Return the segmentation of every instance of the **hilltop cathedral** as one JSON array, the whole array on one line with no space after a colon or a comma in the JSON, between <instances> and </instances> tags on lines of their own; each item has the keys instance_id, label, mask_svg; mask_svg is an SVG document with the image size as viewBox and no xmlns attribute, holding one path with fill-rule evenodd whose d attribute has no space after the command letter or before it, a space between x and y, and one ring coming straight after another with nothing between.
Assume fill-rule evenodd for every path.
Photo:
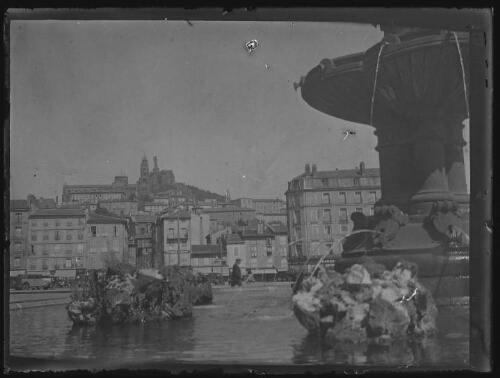
<instances>
[{"instance_id":1,"label":"hilltop cathedral","mask_svg":"<svg viewBox=\"0 0 500 378\"><path fill-rule=\"evenodd\" d=\"M169 185L175 184L175 178L174 174L172 170L159 170L157 162L157 158L158 157L154 156L154 167L152 172L149 171L149 165L147 157L144 155L141 162L140 174L140 178L137 182L137 194L140 199L142 195L147 195L165 191L167 190Z\"/></svg>"}]
</instances>

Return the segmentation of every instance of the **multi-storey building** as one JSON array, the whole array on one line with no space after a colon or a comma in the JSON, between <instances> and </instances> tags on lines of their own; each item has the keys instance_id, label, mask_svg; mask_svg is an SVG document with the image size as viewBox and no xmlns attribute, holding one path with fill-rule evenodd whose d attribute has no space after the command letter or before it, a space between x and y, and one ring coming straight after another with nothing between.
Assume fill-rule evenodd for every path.
<instances>
[{"instance_id":1,"label":"multi-storey building","mask_svg":"<svg viewBox=\"0 0 500 378\"><path fill-rule=\"evenodd\" d=\"M154 254L156 231L155 232L156 217L151 215L133 215L127 219L129 219L129 234L132 240L129 246L129 251L131 249L135 251L136 257L136 266L140 268L150 268L154 266Z\"/></svg>"},{"instance_id":2,"label":"multi-storey building","mask_svg":"<svg viewBox=\"0 0 500 378\"><path fill-rule=\"evenodd\" d=\"M256 279L261 280L266 280L273 279L277 271L275 264L275 256L276 252L275 239L275 234L268 229L265 229L262 223L258 225L257 230L253 229L247 229L238 231L239 236L245 245L245 255L246 259L244 267L251 269L252 273L257 275Z\"/></svg>"},{"instance_id":3,"label":"multi-storey building","mask_svg":"<svg viewBox=\"0 0 500 378\"><path fill-rule=\"evenodd\" d=\"M274 244L273 253L274 261L273 266L279 271L288 271L288 227L281 225L271 225L267 227L270 232L274 235Z\"/></svg>"},{"instance_id":4,"label":"multi-storey building","mask_svg":"<svg viewBox=\"0 0 500 378\"><path fill-rule=\"evenodd\" d=\"M222 245L192 245L191 258L191 264L194 273L201 273L205 274L214 273L224 276L228 276L229 274L226 257L227 253L223 251Z\"/></svg>"},{"instance_id":5,"label":"multi-storey building","mask_svg":"<svg viewBox=\"0 0 500 378\"><path fill-rule=\"evenodd\" d=\"M236 224L239 220L248 221L255 218L255 210L253 209L242 207L226 207L222 208L218 208L202 209L202 213L210 216L211 221L221 221L226 222L230 224Z\"/></svg>"},{"instance_id":6,"label":"multi-storey building","mask_svg":"<svg viewBox=\"0 0 500 378\"><path fill-rule=\"evenodd\" d=\"M99 200L99 206L108 210L109 212L119 216L133 215L138 213L138 202L134 200Z\"/></svg>"},{"instance_id":7,"label":"multi-storey building","mask_svg":"<svg viewBox=\"0 0 500 378\"><path fill-rule=\"evenodd\" d=\"M244 198L240 198L231 202L237 206L249 208L254 209L258 213L262 214L273 213L286 213L286 202L278 198L274 199L258 199Z\"/></svg>"},{"instance_id":8,"label":"multi-storey building","mask_svg":"<svg viewBox=\"0 0 500 378\"><path fill-rule=\"evenodd\" d=\"M210 233L210 219L208 215L191 213L184 211L178 211L173 213L160 216L157 225L157 251L159 255L163 256L163 260L158 260L165 265L191 265L191 258L192 246L197 245L207 245L207 237Z\"/></svg>"},{"instance_id":9,"label":"multi-storey building","mask_svg":"<svg viewBox=\"0 0 500 378\"><path fill-rule=\"evenodd\" d=\"M154 214L159 214L165 211L170 207L168 206L170 205L157 202L148 202L144 203L144 211L147 212Z\"/></svg>"},{"instance_id":10,"label":"multi-storey building","mask_svg":"<svg viewBox=\"0 0 500 378\"><path fill-rule=\"evenodd\" d=\"M312 262L328 251L334 257L339 257L341 252L341 241L352 229L351 214L358 211L366 216L373 216L373 207L381 195L380 178L379 169L366 169L365 164L361 162L359 169L327 171L317 171L315 164L311 170L309 164L306 165L305 172L288 183L288 189L286 193L287 203L288 227L291 245L290 255L291 259L304 258L314 255L319 257L312 258Z\"/></svg>"},{"instance_id":11,"label":"multi-storey building","mask_svg":"<svg viewBox=\"0 0 500 378\"><path fill-rule=\"evenodd\" d=\"M62 199L63 203L71 203L75 202L85 204L96 204L101 201L104 201L120 199L128 199L126 200L134 199L136 190L135 185L129 185L127 176L121 175L115 177L113 183L109 185L71 185L63 184L63 192Z\"/></svg>"},{"instance_id":12,"label":"multi-storey building","mask_svg":"<svg viewBox=\"0 0 500 378\"><path fill-rule=\"evenodd\" d=\"M20 270L24 270L27 268L28 246L28 234L29 224L28 219L31 209L27 200L10 200L10 244L9 248L10 256L10 271Z\"/></svg>"},{"instance_id":13,"label":"multi-storey building","mask_svg":"<svg viewBox=\"0 0 500 378\"><path fill-rule=\"evenodd\" d=\"M94 214L90 214L87 220L87 236L86 238L88 255L85 264L85 268L90 269L102 269L112 265L117 262L129 262L128 249L127 221L124 219L98 215Z\"/></svg>"},{"instance_id":14,"label":"multi-storey building","mask_svg":"<svg viewBox=\"0 0 500 378\"><path fill-rule=\"evenodd\" d=\"M86 215L83 210L75 209L40 209L29 215L29 226L28 230L29 240L29 251L27 261L27 269L38 271L51 270L69 268L85 268L87 253L86 249L85 234Z\"/></svg>"},{"instance_id":15,"label":"multi-storey building","mask_svg":"<svg viewBox=\"0 0 500 378\"><path fill-rule=\"evenodd\" d=\"M285 210L284 212L276 213L256 213L256 219L263 222L265 223L263 224L280 223L286 226L287 222L287 214Z\"/></svg>"},{"instance_id":16,"label":"multi-storey building","mask_svg":"<svg viewBox=\"0 0 500 378\"><path fill-rule=\"evenodd\" d=\"M234 264L237 258L242 259L240 266L242 270L250 267L250 258L247 253L247 247L245 243L238 233L237 233L227 235L226 239L227 243L227 263L228 267L232 267Z\"/></svg>"}]
</instances>

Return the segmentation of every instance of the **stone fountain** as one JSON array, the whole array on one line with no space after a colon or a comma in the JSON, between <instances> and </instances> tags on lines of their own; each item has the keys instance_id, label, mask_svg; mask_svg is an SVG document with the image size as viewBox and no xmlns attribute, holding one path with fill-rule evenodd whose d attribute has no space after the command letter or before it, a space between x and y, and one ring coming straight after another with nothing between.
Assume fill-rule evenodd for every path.
<instances>
[{"instance_id":1,"label":"stone fountain","mask_svg":"<svg viewBox=\"0 0 500 378\"><path fill-rule=\"evenodd\" d=\"M332 59L324 59L303 78L299 84L303 99L314 108L333 117L374 127L378 142L376 149L379 153L382 197L376 204L374 219L366 219L361 227L373 229L375 233L353 235L357 242L344 243L343 259L335 266L340 272L353 265L360 256L367 255L391 269L402 259L418 263L420 281L429 288L438 301L468 304L468 258L469 198L466 185L463 150L463 123L469 113L467 91L468 85L469 33L398 27L391 25L380 25L385 38L365 52Z\"/></svg>"}]
</instances>

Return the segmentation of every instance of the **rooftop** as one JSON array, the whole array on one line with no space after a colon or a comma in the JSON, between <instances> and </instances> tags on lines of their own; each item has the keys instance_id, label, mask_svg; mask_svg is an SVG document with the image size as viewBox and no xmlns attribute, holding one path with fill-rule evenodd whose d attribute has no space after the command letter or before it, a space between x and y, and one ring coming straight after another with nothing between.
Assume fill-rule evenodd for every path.
<instances>
[{"instance_id":1,"label":"rooftop","mask_svg":"<svg viewBox=\"0 0 500 378\"><path fill-rule=\"evenodd\" d=\"M85 217L85 211L78 209L40 209L31 214L29 218L48 218L52 217L56 218L73 217Z\"/></svg>"},{"instance_id":2,"label":"rooftop","mask_svg":"<svg viewBox=\"0 0 500 378\"><path fill-rule=\"evenodd\" d=\"M276 234L286 234L288 233L288 229L286 226L280 225L269 225L268 227L271 231L272 232Z\"/></svg>"},{"instance_id":3,"label":"rooftop","mask_svg":"<svg viewBox=\"0 0 500 378\"><path fill-rule=\"evenodd\" d=\"M132 215L131 218L133 222L138 223L156 223L156 218L155 216L147 215Z\"/></svg>"},{"instance_id":4,"label":"rooftop","mask_svg":"<svg viewBox=\"0 0 500 378\"><path fill-rule=\"evenodd\" d=\"M227 234L226 240L228 244L241 243L242 241L242 240L239 235L240 234L229 234L228 236Z\"/></svg>"},{"instance_id":5,"label":"rooftop","mask_svg":"<svg viewBox=\"0 0 500 378\"><path fill-rule=\"evenodd\" d=\"M358 169L343 170L325 171L318 171L314 173L308 174L304 173L294 178L293 180L297 180L313 178L343 178L366 177L380 177L380 168L364 168L362 175Z\"/></svg>"},{"instance_id":6,"label":"rooftop","mask_svg":"<svg viewBox=\"0 0 500 378\"><path fill-rule=\"evenodd\" d=\"M191 213L190 213L183 211L179 211L181 212L167 214L162 216L161 218L164 219L174 220L181 219L191 219Z\"/></svg>"},{"instance_id":7,"label":"rooftop","mask_svg":"<svg viewBox=\"0 0 500 378\"><path fill-rule=\"evenodd\" d=\"M207 213L220 212L243 212L241 211L250 212L255 212L255 209L252 209L244 207L227 207L225 208L219 208L203 209L203 212Z\"/></svg>"},{"instance_id":8,"label":"rooftop","mask_svg":"<svg viewBox=\"0 0 500 378\"><path fill-rule=\"evenodd\" d=\"M192 245L192 254L216 254L220 255L222 253L222 249L220 245Z\"/></svg>"},{"instance_id":9,"label":"rooftop","mask_svg":"<svg viewBox=\"0 0 500 378\"><path fill-rule=\"evenodd\" d=\"M121 224L125 224L127 223L125 219L113 217L99 215L97 214L91 214L88 219L86 223L106 224L111 224L116 223Z\"/></svg>"},{"instance_id":10,"label":"rooftop","mask_svg":"<svg viewBox=\"0 0 500 378\"><path fill-rule=\"evenodd\" d=\"M30 208L30 207L25 199L18 199L14 200L10 200L10 211L17 210L29 210Z\"/></svg>"}]
</instances>

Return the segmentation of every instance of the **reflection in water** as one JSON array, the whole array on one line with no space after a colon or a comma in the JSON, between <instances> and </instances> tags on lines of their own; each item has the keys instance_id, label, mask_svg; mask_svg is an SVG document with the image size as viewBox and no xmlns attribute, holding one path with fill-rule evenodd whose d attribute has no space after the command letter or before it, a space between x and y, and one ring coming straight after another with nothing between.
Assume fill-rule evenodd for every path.
<instances>
[{"instance_id":1,"label":"reflection in water","mask_svg":"<svg viewBox=\"0 0 500 378\"><path fill-rule=\"evenodd\" d=\"M441 311L438 320L439 335L419 344L368 345L340 344L329 346L316 337L308 335L290 311L291 295L289 287L283 287L278 290L215 292L214 304L195 308L193 318L175 322L79 327L73 327L67 316L64 306L43 307L10 312L11 320L11 354L16 356L67 359L84 359L86 364L94 362L102 364L141 363L149 361L219 363L223 364L240 363L300 364L309 363L398 366L439 364L453 366L462 366L468 362L468 318L454 311Z\"/></svg>"}]
</instances>

